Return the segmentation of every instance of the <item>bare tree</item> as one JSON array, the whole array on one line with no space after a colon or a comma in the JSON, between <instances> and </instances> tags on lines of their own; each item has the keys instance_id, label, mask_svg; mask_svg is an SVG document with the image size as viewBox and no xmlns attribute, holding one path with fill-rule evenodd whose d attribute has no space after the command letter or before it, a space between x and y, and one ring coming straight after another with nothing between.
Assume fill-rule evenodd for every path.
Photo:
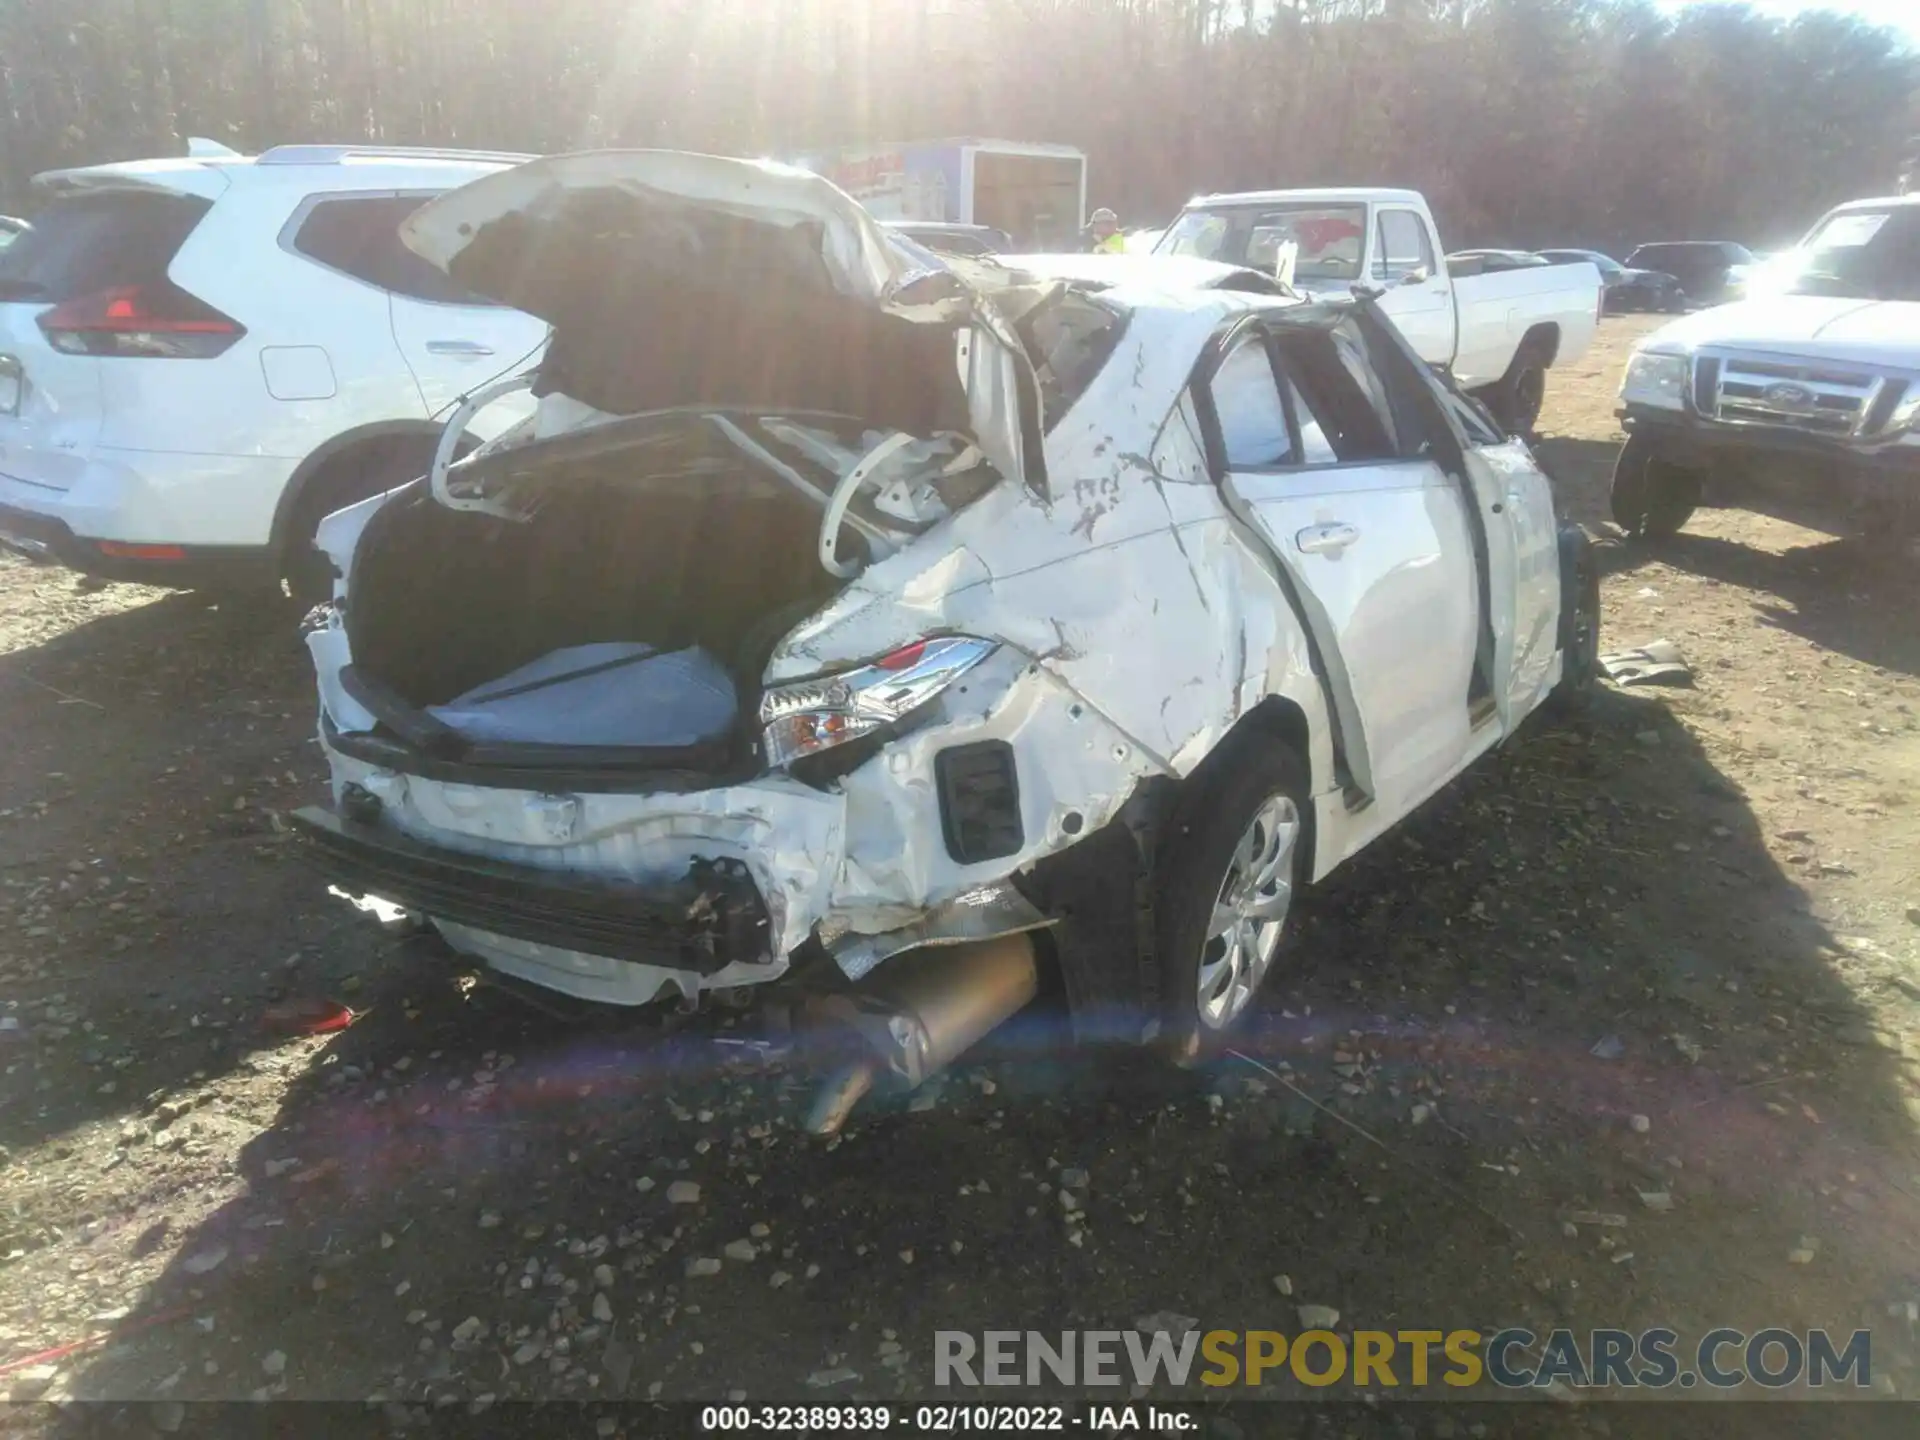
<instances>
[{"instance_id":1,"label":"bare tree","mask_svg":"<svg viewBox=\"0 0 1920 1440\"><path fill-rule=\"evenodd\" d=\"M1920 61L1891 31L1819 11L1783 23L1735 3L1667 13L1642 0L541 0L0 0L0 204L26 206L26 180L43 168L179 151L186 133L207 134L243 149L291 140L358 139L555 151L601 145L655 145L781 156L832 145L961 133L1066 141L1089 150L1094 193L1130 220L1161 218L1199 189L1316 183L1399 183L1427 190L1459 243L1630 243L1659 234L1713 234L1764 242L1790 235L1833 200L1884 189L1909 171L1920 122Z\"/></svg>"}]
</instances>

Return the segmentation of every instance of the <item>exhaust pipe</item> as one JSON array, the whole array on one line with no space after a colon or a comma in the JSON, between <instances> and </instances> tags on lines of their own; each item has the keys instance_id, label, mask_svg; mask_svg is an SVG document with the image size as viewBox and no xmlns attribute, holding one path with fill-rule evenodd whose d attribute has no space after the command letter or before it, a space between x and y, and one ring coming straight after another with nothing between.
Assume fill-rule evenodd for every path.
<instances>
[{"instance_id":1,"label":"exhaust pipe","mask_svg":"<svg viewBox=\"0 0 1920 1440\"><path fill-rule=\"evenodd\" d=\"M924 947L892 959L856 990L823 998L811 1008L820 1022L855 1035L867 1054L838 1070L816 1095L807 1121L810 1133L826 1136L837 1133L861 1098L871 1090L883 1072L893 1074L907 1089L915 1089L1032 1001L1038 993L1038 970L1030 934L1018 933L976 943Z\"/></svg>"}]
</instances>

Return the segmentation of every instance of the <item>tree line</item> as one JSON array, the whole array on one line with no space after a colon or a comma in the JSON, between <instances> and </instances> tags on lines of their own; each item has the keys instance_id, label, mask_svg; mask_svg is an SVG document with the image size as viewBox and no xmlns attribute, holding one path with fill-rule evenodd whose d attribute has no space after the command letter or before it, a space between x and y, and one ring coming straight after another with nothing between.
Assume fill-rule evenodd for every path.
<instances>
[{"instance_id":1,"label":"tree line","mask_svg":"<svg viewBox=\"0 0 1920 1440\"><path fill-rule=\"evenodd\" d=\"M1128 224L1164 221L1195 191L1339 183L1415 186L1432 197L1450 244L1623 246L1658 237L1732 238L1759 245L1790 239L1831 202L1895 189L1920 133L1920 59L1894 32L1827 11L1781 21L1732 3L1663 13L1645 0L508 0L0 0L0 201L24 207L29 176L46 168L181 153L186 135L205 135L246 151L290 141L347 140L554 152L602 146L661 146L776 157L841 144L965 134L1077 144L1090 154L1091 203L1113 206Z\"/></svg>"}]
</instances>

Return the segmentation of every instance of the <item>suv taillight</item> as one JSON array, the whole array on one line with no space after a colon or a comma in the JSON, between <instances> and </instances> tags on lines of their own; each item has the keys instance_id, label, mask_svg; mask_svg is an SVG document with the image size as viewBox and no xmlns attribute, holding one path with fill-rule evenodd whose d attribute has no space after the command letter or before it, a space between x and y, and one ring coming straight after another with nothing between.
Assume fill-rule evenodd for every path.
<instances>
[{"instance_id":1,"label":"suv taillight","mask_svg":"<svg viewBox=\"0 0 1920 1440\"><path fill-rule=\"evenodd\" d=\"M36 321L54 349L66 354L111 357L171 358L208 358L222 354L246 333L242 325L172 284L115 286L69 299L40 314Z\"/></svg>"}]
</instances>

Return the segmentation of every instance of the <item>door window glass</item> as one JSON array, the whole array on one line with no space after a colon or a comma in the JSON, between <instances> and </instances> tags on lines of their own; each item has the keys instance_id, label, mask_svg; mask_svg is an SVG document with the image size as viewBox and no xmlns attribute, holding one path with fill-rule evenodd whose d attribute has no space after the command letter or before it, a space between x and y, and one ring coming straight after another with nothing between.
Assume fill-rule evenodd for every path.
<instances>
[{"instance_id":1,"label":"door window glass","mask_svg":"<svg viewBox=\"0 0 1920 1440\"><path fill-rule=\"evenodd\" d=\"M1496 446L1505 442L1505 437L1484 407L1467 397L1451 390L1442 391L1447 408L1465 435L1469 445L1476 447Z\"/></svg>"},{"instance_id":2,"label":"door window glass","mask_svg":"<svg viewBox=\"0 0 1920 1440\"><path fill-rule=\"evenodd\" d=\"M1415 211L1401 210L1381 210L1378 219L1378 245L1373 267L1374 278L1397 283L1416 270L1432 274L1433 256L1425 225Z\"/></svg>"},{"instance_id":3,"label":"door window glass","mask_svg":"<svg viewBox=\"0 0 1920 1440\"><path fill-rule=\"evenodd\" d=\"M1360 384L1354 369L1355 357L1342 354L1333 331L1304 329L1280 334L1282 360L1299 402L1296 409L1301 423L1303 444L1312 443L1315 452L1306 463L1358 463L1398 459L1397 449L1383 410ZM1358 372L1378 388L1361 360ZM1309 419L1319 435L1309 443L1307 436Z\"/></svg>"},{"instance_id":4,"label":"door window glass","mask_svg":"<svg viewBox=\"0 0 1920 1440\"><path fill-rule=\"evenodd\" d=\"M1228 468L1235 470L1270 467L1295 463L1285 407L1268 350L1258 338L1241 343L1222 363L1211 380L1211 394L1222 437Z\"/></svg>"},{"instance_id":5,"label":"door window glass","mask_svg":"<svg viewBox=\"0 0 1920 1440\"><path fill-rule=\"evenodd\" d=\"M1290 377L1288 386L1299 430L1302 463L1308 466L1337 464L1340 458L1311 404Z\"/></svg>"}]
</instances>

